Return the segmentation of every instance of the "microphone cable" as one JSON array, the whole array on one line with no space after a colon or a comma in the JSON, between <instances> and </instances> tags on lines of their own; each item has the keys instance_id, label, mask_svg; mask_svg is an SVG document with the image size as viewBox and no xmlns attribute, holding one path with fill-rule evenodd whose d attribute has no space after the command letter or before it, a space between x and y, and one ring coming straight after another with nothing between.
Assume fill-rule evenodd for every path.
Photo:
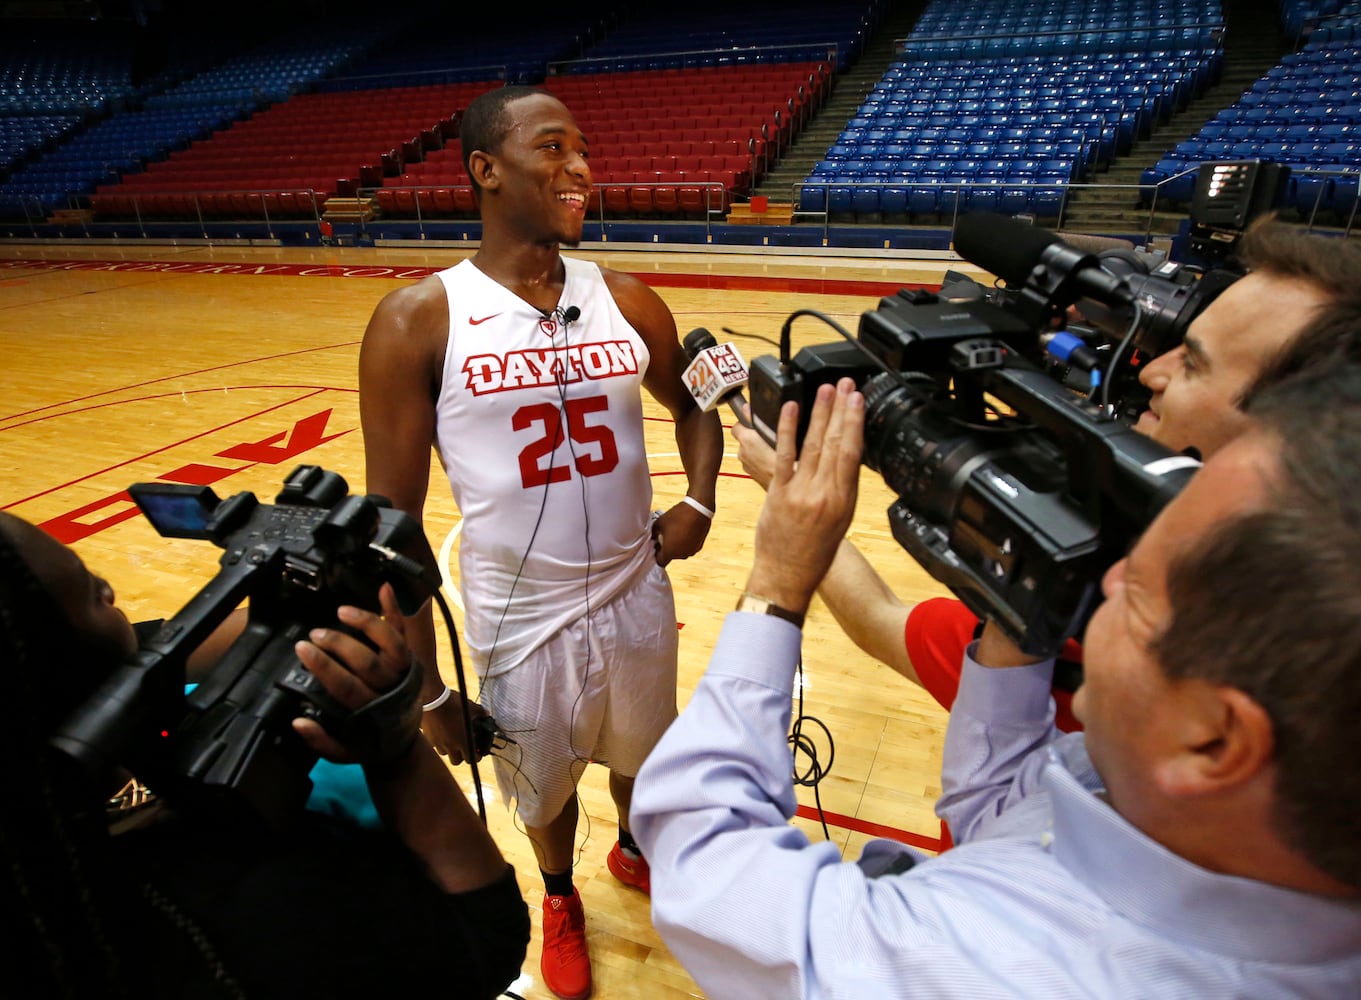
<instances>
[{"instance_id":1,"label":"microphone cable","mask_svg":"<svg viewBox=\"0 0 1361 1000\"><path fill-rule=\"evenodd\" d=\"M465 741L463 751L472 774L479 814L484 826L488 823L477 762L477 738L471 715L465 674L457 632L449 607L438 581L426 581L423 568L416 560L388 547L371 543L370 548L395 568L417 582L430 582L433 599L441 611L450 643L453 657L457 689L460 695ZM504 740L510 739L496 727L492 734L493 741L498 735Z\"/></svg>"},{"instance_id":2,"label":"microphone cable","mask_svg":"<svg viewBox=\"0 0 1361 1000\"><path fill-rule=\"evenodd\" d=\"M804 680L803 662L801 655L797 664L796 677L798 686L796 714L792 721L788 742L791 747L794 764L793 782L796 786L811 787L820 823L826 840L831 838L820 797L819 784L830 773L835 757L834 740L828 727L819 719L805 714L803 702ZM829 754L825 764L819 762L817 749L812 739L803 733L804 724L812 724L821 730L826 740ZM807 766L801 770L798 763L800 753L807 759Z\"/></svg>"},{"instance_id":3,"label":"microphone cable","mask_svg":"<svg viewBox=\"0 0 1361 1000\"><path fill-rule=\"evenodd\" d=\"M464 725L465 744L463 750L472 775L478 810L483 826L487 824L486 810L480 777L477 765L477 740L472 719L466 681L457 633L448 604L441 592L437 589L434 596L443 618L450 640L458 689L460 694L461 708Z\"/></svg>"},{"instance_id":4,"label":"microphone cable","mask_svg":"<svg viewBox=\"0 0 1361 1000\"><path fill-rule=\"evenodd\" d=\"M737 331L725 326L720 328L721 332L733 337L755 340L763 342L777 349L780 347L779 342L774 339L761 334L748 333Z\"/></svg>"},{"instance_id":5,"label":"microphone cable","mask_svg":"<svg viewBox=\"0 0 1361 1000\"><path fill-rule=\"evenodd\" d=\"M578 458L568 424L567 356L570 346L568 337L570 324L580 317L580 308L574 305L565 308L557 307L543 317L561 324L562 343L553 347L555 358L561 361L561 371L555 385L558 401L558 425L553 436L566 446L575 471ZM594 561L589 539L590 516L586 476L579 476L586 549L586 563L584 583L585 610L583 616L587 630L586 657L582 684L575 697L567 721L566 737L571 747L575 722L585 690L591 667L590 621L592 612L591 593L591 579ZM507 595L487 657L488 671L493 662L501 633L527 562L543 523L552 477L546 472L536 519ZM573 745L573 755L568 762L569 774L578 763L583 766L590 763L590 758L577 753ZM516 783L523 778L536 796L538 791L516 761ZM586 819L586 840L590 835L590 812L579 804L579 814ZM520 825L518 810L513 815L514 827L527 836L529 832ZM553 456L558 452L556 447L548 453L549 473L552 468ZM580 802L580 797L573 781L573 796ZM489 674L487 683L497 679Z\"/></svg>"}]
</instances>

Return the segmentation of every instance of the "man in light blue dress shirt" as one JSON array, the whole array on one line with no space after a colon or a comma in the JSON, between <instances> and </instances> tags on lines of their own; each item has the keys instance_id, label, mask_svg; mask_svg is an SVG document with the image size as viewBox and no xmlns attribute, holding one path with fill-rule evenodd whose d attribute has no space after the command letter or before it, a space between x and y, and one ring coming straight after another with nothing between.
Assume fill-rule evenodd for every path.
<instances>
[{"instance_id":1,"label":"man in light blue dress shirt","mask_svg":"<svg viewBox=\"0 0 1361 1000\"><path fill-rule=\"evenodd\" d=\"M1052 661L1032 663L995 628L970 647L947 735L940 812L960 845L933 859L895 841L871 840L855 863L788 824L796 806L787 741L801 620L854 510L864 419L863 401L848 379L819 393L802 452L794 463L795 404L782 411L774 476L758 524L748 591L725 623L704 680L638 775L632 815L634 833L652 863L653 919L659 933L711 1000L726 998L1125 997L1188 998L1361 997L1361 758L1355 733L1361 720L1361 366L1342 363L1301 372L1253 402L1253 427L1215 454L1102 582L1105 599L1087 628L1085 681L1073 705L1086 731L1063 736L1053 727Z\"/></svg>"}]
</instances>

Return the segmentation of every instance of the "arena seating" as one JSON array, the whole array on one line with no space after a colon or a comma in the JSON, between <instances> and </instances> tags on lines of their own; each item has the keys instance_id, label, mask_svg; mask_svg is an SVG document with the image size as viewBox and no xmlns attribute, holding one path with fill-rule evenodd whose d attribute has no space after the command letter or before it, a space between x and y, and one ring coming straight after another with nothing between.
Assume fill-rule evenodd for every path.
<instances>
[{"instance_id":1,"label":"arena seating","mask_svg":"<svg viewBox=\"0 0 1361 1000\"><path fill-rule=\"evenodd\" d=\"M34 220L57 208L89 205L100 219L316 218L335 194L370 194L381 213L398 218L475 218L476 210L457 138L458 114L474 94L513 80L541 81L571 107L588 135L595 183L590 210L602 219L715 219L752 193L825 103L836 74L882 16L883 0L847 6L760 0L738 12L701 16L669 9L579 20L551 41L531 42L489 13L463 34L436 29L420 3L395 12L380 24L300 24L262 44L231 52L222 38L129 94L129 56L114 46L101 64L78 39L41 74L22 45L0 43L0 97L23 109L0 119L0 215ZM1216 79L1223 59L1220 0L1048 0L1034 4L932 0L890 65L797 188L798 214L835 220L948 224L958 212L985 209L1050 218L1062 213L1070 184L1089 182ZM1166 151L1143 171L1143 196L1175 208L1188 202L1200 162L1258 157L1291 165L1288 202L1304 216L1351 216L1361 184L1361 1L1282 0L1281 22L1302 44L1191 138Z\"/></svg>"},{"instance_id":2,"label":"arena seating","mask_svg":"<svg viewBox=\"0 0 1361 1000\"><path fill-rule=\"evenodd\" d=\"M825 94L831 75L825 64L750 64L738 66L568 75L549 79L544 86L571 107L588 140L595 191L589 210L616 218L703 218L726 211L734 199L747 196ZM395 215L476 215L460 146L454 138L441 148L427 150L419 161L406 163L400 176L386 178L374 195L383 212Z\"/></svg>"},{"instance_id":3,"label":"arena seating","mask_svg":"<svg viewBox=\"0 0 1361 1000\"><path fill-rule=\"evenodd\" d=\"M397 175L406 159L420 159L425 148L438 148L453 131L452 115L474 94L496 84L486 82L301 95L247 118L112 185L100 186L90 201L98 214L126 214L135 198L139 214L168 217L183 211L186 192L198 196L198 210L209 216L228 216L244 211L251 216L315 216L329 197L344 187L351 193L362 183L379 184L385 174Z\"/></svg>"},{"instance_id":4,"label":"arena seating","mask_svg":"<svg viewBox=\"0 0 1361 1000\"><path fill-rule=\"evenodd\" d=\"M1183 206L1192 200L1199 167L1204 162L1259 159L1288 165L1291 172L1285 196L1286 205L1310 220L1325 212L1345 221L1356 207L1361 173L1361 48L1353 38L1335 38L1331 30L1323 40L1311 40L1301 51L1289 54L1249 88L1235 104L1223 109L1191 138L1169 150L1141 174L1141 194L1146 201Z\"/></svg>"},{"instance_id":5,"label":"arena seating","mask_svg":"<svg viewBox=\"0 0 1361 1000\"><path fill-rule=\"evenodd\" d=\"M800 187L799 211L842 221L947 221L961 211L988 209L1050 217L1061 213L1068 184L1086 181L1206 87L1222 63L1222 19L1218 0L1113 0L1099 5L1079 0L1020 6L1003 0L981 0L968 6L934 0L920 17L895 60Z\"/></svg>"},{"instance_id":6,"label":"arena seating","mask_svg":"<svg viewBox=\"0 0 1361 1000\"><path fill-rule=\"evenodd\" d=\"M801 210L918 220L1005 202L1007 211L1057 215L1066 184L1089 179L1190 98L1216 54L1190 50L1183 52L1152 51L1137 57L1116 53L1072 54L1059 70L1043 55L893 64L800 187ZM903 184L918 185L904 212L895 187ZM956 187L929 195L924 186L942 184L941 173L948 173ZM875 207L875 185L889 184L888 204ZM859 184L857 197L849 208L841 188ZM1021 201L1023 188L1031 194Z\"/></svg>"}]
</instances>

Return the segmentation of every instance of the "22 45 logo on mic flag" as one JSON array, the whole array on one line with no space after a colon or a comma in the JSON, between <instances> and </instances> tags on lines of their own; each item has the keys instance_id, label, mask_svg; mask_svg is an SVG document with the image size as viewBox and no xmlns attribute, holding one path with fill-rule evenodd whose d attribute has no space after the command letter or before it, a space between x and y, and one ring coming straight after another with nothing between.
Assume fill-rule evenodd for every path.
<instances>
[{"instance_id":1,"label":"22 45 logo on mic flag","mask_svg":"<svg viewBox=\"0 0 1361 1000\"><path fill-rule=\"evenodd\" d=\"M747 379L747 368L742 358L733 344L719 344L707 352L716 367L719 377L725 386L737 383L744 383Z\"/></svg>"},{"instance_id":2,"label":"22 45 logo on mic flag","mask_svg":"<svg viewBox=\"0 0 1361 1000\"><path fill-rule=\"evenodd\" d=\"M707 348L696 355L684 372L684 376L689 392L704 409L711 409L730 386L744 386L747 379L747 371L744 361L733 345L725 344Z\"/></svg>"},{"instance_id":3,"label":"22 45 logo on mic flag","mask_svg":"<svg viewBox=\"0 0 1361 1000\"><path fill-rule=\"evenodd\" d=\"M720 384L716 367L710 363L702 353L690 363L684 373L688 388L692 395L699 399L711 393Z\"/></svg>"}]
</instances>

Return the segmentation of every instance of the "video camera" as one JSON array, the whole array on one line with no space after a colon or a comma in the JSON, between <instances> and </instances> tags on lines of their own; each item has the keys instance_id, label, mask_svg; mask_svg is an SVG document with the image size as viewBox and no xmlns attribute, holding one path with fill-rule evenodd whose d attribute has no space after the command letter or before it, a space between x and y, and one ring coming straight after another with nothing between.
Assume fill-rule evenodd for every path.
<instances>
[{"instance_id":1,"label":"video camera","mask_svg":"<svg viewBox=\"0 0 1361 1000\"><path fill-rule=\"evenodd\" d=\"M304 464L291 472L271 507L246 491L221 501L209 487L159 483L135 483L128 492L161 536L210 540L224 550L218 573L63 723L51 742L71 757L96 769L122 764L169 802L212 812L226 822L259 822L281 829L302 810L312 787L308 774L318 757L291 729L291 720L302 715L318 719L335 738L360 755L381 759L400 748L384 745L397 734L412 731L407 713L419 714L420 670L411 669L401 684L354 713L335 702L297 659L293 645L315 627L342 628L335 613L344 603L379 612L379 588L391 582L403 614L414 614L440 586L439 570L420 524L381 497L349 495L346 481L336 473ZM186 695L186 659L247 598L247 625L205 679Z\"/></svg>"},{"instance_id":2,"label":"video camera","mask_svg":"<svg viewBox=\"0 0 1361 1000\"><path fill-rule=\"evenodd\" d=\"M972 293L955 278L938 293L904 288L861 316L857 338L836 326L846 342L806 347L790 358L788 335L797 311L784 323L780 355L755 358L748 385L754 427L770 442L784 401L800 403L799 444L819 385L851 376L866 397L864 464L880 473L898 498L887 510L893 535L910 555L981 618L992 618L1027 653L1053 656L1067 638L1080 635L1097 603L1101 577L1199 466L1198 458L1177 454L1130 429L1130 418L1108 392L1130 344L1156 354L1179 345L1192 318L1238 275L1231 271L1193 284L1155 274L1130 273L1028 225L1000 216L976 213L961 217L954 242L961 255L1009 282L1005 294ZM1080 302L1101 306L1103 319L1129 317L1121 343L1112 348L1058 335L1068 307ZM1088 374L1086 395L1054 374L1055 361Z\"/></svg>"}]
</instances>

